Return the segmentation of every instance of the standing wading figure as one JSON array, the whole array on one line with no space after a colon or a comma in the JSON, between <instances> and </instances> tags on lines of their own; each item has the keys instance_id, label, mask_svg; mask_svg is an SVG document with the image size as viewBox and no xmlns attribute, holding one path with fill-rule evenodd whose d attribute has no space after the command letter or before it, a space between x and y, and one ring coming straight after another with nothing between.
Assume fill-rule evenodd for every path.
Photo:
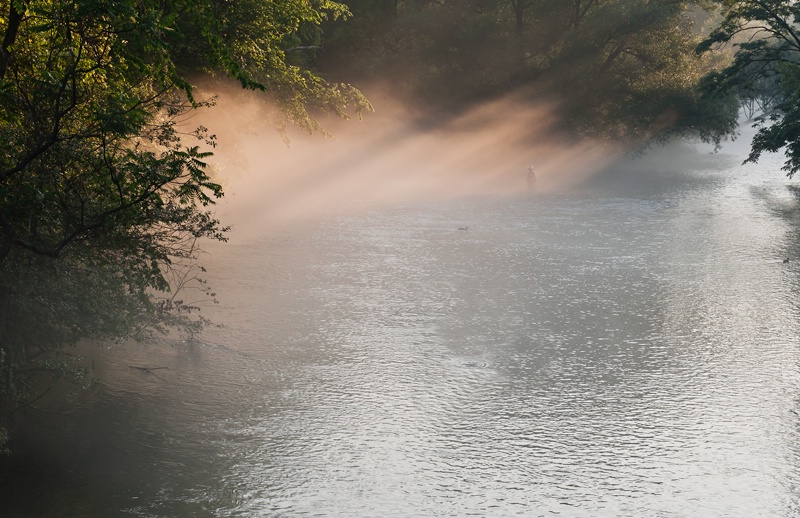
<instances>
[{"instance_id":1,"label":"standing wading figure","mask_svg":"<svg viewBox=\"0 0 800 518\"><path fill-rule=\"evenodd\" d=\"M536 189L537 176L534 170L533 166L530 166L528 170L526 179L527 179L528 192L532 192Z\"/></svg>"}]
</instances>

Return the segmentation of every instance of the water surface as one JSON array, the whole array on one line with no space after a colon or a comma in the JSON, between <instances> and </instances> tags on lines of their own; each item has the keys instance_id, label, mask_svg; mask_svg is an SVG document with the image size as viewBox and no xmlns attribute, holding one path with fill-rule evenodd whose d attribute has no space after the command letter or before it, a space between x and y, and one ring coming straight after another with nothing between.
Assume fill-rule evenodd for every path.
<instances>
[{"instance_id":1,"label":"water surface","mask_svg":"<svg viewBox=\"0 0 800 518\"><path fill-rule=\"evenodd\" d=\"M4 516L258 517L265 516L704 516L796 516L800 511L800 368L800 253L798 197L773 161L743 168L736 157L721 155L664 169L645 163L615 167L574 192L497 200L474 198L438 203L394 205L355 213L331 210L321 218L264 230L257 239L212 248L208 273L221 301L208 314L226 326L208 330L199 344L167 341L104 351L94 361L103 386L56 417L32 417L23 455L3 482ZM129 366L167 367L144 373Z\"/></svg>"}]
</instances>

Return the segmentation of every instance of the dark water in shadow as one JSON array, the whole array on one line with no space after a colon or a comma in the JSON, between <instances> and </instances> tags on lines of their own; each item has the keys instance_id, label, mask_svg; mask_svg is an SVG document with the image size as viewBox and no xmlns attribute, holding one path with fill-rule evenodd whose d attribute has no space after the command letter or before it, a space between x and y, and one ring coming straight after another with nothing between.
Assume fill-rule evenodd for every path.
<instances>
[{"instance_id":1,"label":"dark water in shadow","mask_svg":"<svg viewBox=\"0 0 800 518\"><path fill-rule=\"evenodd\" d=\"M19 457L2 482L1 516L259 517L264 516L786 516L800 514L800 368L800 245L797 195L770 163L744 168L726 156L715 157L718 170L683 166L664 171L643 163L612 169L578 192L509 200L477 199L340 214L264 232L259 240L214 248L209 270L222 303L209 311L225 328L209 330L198 345L171 341L106 350L94 360L103 388L83 397L62 416L30 417ZM167 367L146 373L129 365Z\"/></svg>"}]
</instances>

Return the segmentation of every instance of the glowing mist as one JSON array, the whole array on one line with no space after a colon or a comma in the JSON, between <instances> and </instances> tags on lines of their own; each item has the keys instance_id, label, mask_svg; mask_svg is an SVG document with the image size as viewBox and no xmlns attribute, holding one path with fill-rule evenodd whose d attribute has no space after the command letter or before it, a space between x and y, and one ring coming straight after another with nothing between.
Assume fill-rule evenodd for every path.
<instances>
[{"instance_id":1,"label":"glowing mist","mask_svg":"<svg viewBox=\"0 0 800 518\"><path fill-rule=\"evenodd\" d=\"M201 123L218 136L219 143L213 161L217 176L225 188L226 197L219 206L218 215L238 231L260 225L314 216L325 210L359 210L389 203L432 201L475 196L517 196L530 194L526 178L528 167L532 165L537 173L536 194L547 193L573 186L619 157L619 152L595 142L567 143L557 141L548 131L553 117L549 108L525 106L513 99L488 103L433 128L416 126L407 112L387 101L374 101L377 110L361 120L323 120L332 137L289 129L287 144L271 123L272 108L256 95L216 88L220 96L217 106L200 114Z\"/></svg>"}]
</instances>

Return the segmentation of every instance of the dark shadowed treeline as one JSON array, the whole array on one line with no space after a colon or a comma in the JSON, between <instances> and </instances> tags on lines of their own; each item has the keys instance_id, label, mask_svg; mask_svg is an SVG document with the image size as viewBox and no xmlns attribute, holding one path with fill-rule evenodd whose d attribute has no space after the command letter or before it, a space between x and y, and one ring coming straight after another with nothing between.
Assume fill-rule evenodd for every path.
<instances>
[{"instance_id":1,"label":"dark shadowed treeline","mask_svg":"<svg viewBox=\"0 0 800 518\"><path fill-rule=\"evenodd\" d=\"M710 3L667 0L642 1L620 0L505 0L375 1L349 0L354 17L346 22L328 23L324 48L318 54L319 64L325 72L337 78L345 77L368 84L378 82L399 98L419 103L423 111L437 115L511 92L524 92L530 103L555 103L559 111L558 127L567 134L637 141L669 135L692 133L714 139L733 130L736 108L729 97L701 98L695 86L716 65L717 55L695 53Z\"/></svg>"}]
</instances>

